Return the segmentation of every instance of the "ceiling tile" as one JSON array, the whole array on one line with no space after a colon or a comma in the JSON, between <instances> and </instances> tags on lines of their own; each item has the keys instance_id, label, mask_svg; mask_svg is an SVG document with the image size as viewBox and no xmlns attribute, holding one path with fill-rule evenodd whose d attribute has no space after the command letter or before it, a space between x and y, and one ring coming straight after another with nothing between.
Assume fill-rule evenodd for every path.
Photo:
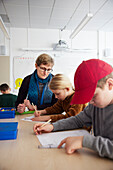
<instances>
[{"instance_id":1,"label":"ceiling tile","mask_svg":"<svg viewBox=\"0 0 113 170\"><path fill-rule=\"evenodd\" d=\"M10 19L10 16L17 16L18 17L19 16L26 17L24 16L28 17L28 6L22 5L12 5L6 4L7 12L9 16Z\"/></svg>"},{"instance_id":2,"label":"ceiling tile","mask_svg":"<svg viewBox=\"0 0 113 170\"><path fill-rule=\"evenodd\" d=\"M64 9L65 8L69 8L73 10L74 9L75 9L78 4L80 0L56 0L55 3L55 8L60 8Z\"/></svg>"},{"instance_id":3,"label":"ceiling tile","mask_svg":"<svg viewBox=\"0 0 113 170\"><path fill-rule=\"evenodd\" d=\"M48 17L49 18L51 13L51 9L49 8L44 8L33 6L31 6L30 9L30 16L33 17L37 16L38 17L43 17L41 18L45 17Z\"/></svg>"},{"instance_id":4,"label":"ceiling tile","mask_svg":"<svg viewBox=\"0 0 113 170\"><path fill-rule=\"evenodd\" d=\"M3 0L4 4L9 4L12 5L10 4L17 5L28 5L28 0Z\"/></svg>"},{"instance_id":5,"label":"ceiling tile","mask_svg":"<svg viewBox=\"0 0 113 170\"><path fill-rule=\"evenodd\" d=\"M84 29L89 30L96 30L105 28L107 30L113 30L112 20L113 14L113 0L0 0L0 14L7 14L11 24L7 24L8 27L16 27L23 28L27 27L34 28L57 29L61 29L63 28L72 30L76 28L89 11L93 13L94 15L93 17L84 28Z\"/></svg>"},{"instance_id":6,"label":"ceiling tile","mask_svg":"<svg viewBox=\"0 0 113 170\"><path fill-rule=\"evenodd\" d=\"M51 20L49 26L53 26L52 27L56 26L57 29L63 29L67 22L67 19L57 19L55 18Z\"/></svg>"},{"instance_id":7,"label":"ceiling tile","mask_svg":"<svg viewBox=\"0 0 113 170\"><path fill-rule=\"evenodd\" d=\"M72 15L72 10L68 8L63 9L65 8L61 9L63 8L54 8L54 10L52 14L52 17L58 19L63 19L68 18L69 19Z\"/></svg>"},{"instance_id":8,"label":"ceiling tile","mask_svg":"<svg viewBox=\"0 0 113 170\"><path fill-rule=\"evenodd\" d=\"M30 6L36 6L43 7L47 7L48 8L53 6L54 0L29 0Z\"/></svg>"},{"instance_id":9,"label":"ceiling tile","mask_svg":"<svg viewBox=\"0 0 113 170\"><path fill-rule=\"evenodd\" d=\"M19 27L24 28L28 28L29 26L29 18L27 17L21 17L23 18L19 17L10 17L10 22L12 27L17 27L21 28ZM15 23L15 24L14 25L14 23Z\"/></svg>"},{"instance_id":10,"label":"ceiling tile","mask_svg":"<svg viewBox=\"0 0 113 170\"><path fill-rule=\"evenodd\" d=\"M2 1L0 0L0 14L6 14L6 12L3 5Z\"/></svg>"},{"instance_id":11,"label":"ceiling tile","mask_svg":"<svg viewBox=\"0 0 113 170\"><path fill-rule=\"evenodd\" d=\"M99 29L101 30L111 32L113 32L113 17L112 20L110 20L107 24L103 25L104 26Z\"/></svg>"}]
</instances>

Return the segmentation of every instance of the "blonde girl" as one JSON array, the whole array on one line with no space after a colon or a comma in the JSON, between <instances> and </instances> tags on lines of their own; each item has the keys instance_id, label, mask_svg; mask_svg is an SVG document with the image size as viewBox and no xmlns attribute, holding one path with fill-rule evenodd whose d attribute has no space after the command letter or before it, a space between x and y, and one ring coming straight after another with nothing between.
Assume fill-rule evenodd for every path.
<instances>
[{"instance_id":1,"label":"blonde girl","mask_svg":"<svg viewBox=\"0 0 113 170\"><path fill-rule=\"evenodd\" d=\"M67 118L73 116L77 115L80 112L85 108L87 104L74 104L72 105L70 104L73 96L75 92L71 83L68 77L63 74L56 74L51 80L49 84L49 87L51 91L55 94L55 96L58 100L53 106L49 107L45 108L47 109L35 111L34 116L35 114L35 118L31 119L34 121L49 121L47 120L51 119L53 123L54 122L58 120ZM46 115L46 116L43 115L47 114Z\"/></svg>"}]
</instances>

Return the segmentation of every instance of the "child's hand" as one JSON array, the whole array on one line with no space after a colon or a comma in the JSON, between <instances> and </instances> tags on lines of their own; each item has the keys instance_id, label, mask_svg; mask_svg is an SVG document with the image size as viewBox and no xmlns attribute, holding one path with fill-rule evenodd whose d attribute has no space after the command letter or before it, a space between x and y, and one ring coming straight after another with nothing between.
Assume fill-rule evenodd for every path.
<instances>
[{"instance_id":1,"label":"child's hand","mask_svg":"<svg viewBox=\"0 0 113 170\"><path fill-rule=\"evenodd\" d=\"M59 149L65 142L65 148L67 153L70 154L71 154L78 149L81 149L82 148L83 136L79 136L75 137L68 137L61 141L61 142L58 146Z\"/></svg>"},{"instance_id":2,"label":"child's hand","mask_svg":"<svg viewBox=\"0 0 113 170\"><path fill-rule=\"evenodd\" d=\"M41 111L36 110L34 113L35 118L36 117L39 117L41 115Z\"/></svg>"},{"instance_id":3,"label":"child's hand","mask_svg":"<svg viewBox=\"0 0 113 170\"><path fill-rule=\"evenodd\" d=\"M33 118L30 120L35 121L48 121L50 118L50 116L40 116L38 117Z\"/></svg>"},{"instance_id":4,"label":"child's hand","mask_svg":"<svg viewBox=\"0 0 113 170\"><path fill-rule=\"evenodd\" d=\"M34 125L33 129L36 135L41 134L45 132L45 133L50 132L53 130L53 125L52 124L48 124L42 127L40 127L44 124L42 123L38 123Z\"/></svg>"},{"instance_id":5,"label":"child's hand","mask_svg":"<svg viewBox=\"0 0 113 170\"><path fill-rule=\"evenodd\" d=\"M23 103L24 104L19 104L17 107L17 112L22 113L25 111L25 104Z\"/></svg>"}]
</instances>

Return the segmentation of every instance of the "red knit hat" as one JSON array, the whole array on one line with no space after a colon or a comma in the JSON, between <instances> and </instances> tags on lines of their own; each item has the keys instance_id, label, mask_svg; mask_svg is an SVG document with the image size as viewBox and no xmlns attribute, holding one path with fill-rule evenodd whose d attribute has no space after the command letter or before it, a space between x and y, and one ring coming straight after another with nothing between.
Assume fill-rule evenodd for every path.
<instances>
[{"instance_id":1,"label":"red knit hat","mask_svg":"<svg viewBox=\"0 0 113 170\"><path fill-rule=\"evenodd\" d=\"M75 73L74 80L75 90L75 94L72 99L71 104L83 104L89 102L92 98L94 94L97 84L98 80L99 80L111 73L113 70L112 66L105 62L101 60L97 59L89 59L91 60L84 61L79 65Z\"/></svg>"}]
</instances>

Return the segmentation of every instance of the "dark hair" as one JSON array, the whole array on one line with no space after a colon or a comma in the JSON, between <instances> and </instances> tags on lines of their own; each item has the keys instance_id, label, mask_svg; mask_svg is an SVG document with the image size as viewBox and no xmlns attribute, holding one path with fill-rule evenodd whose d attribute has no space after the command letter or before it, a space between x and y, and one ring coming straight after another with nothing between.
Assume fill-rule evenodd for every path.
<instances>
[{"instance_id":1,"label":"dark hair","mask_svg":"<svg viewBox=\"0 0 113 170\"><path fill-rule=\"evenodd\" d=\"M1 84L0 87L0 91L5 91L9 89L9 86L5 83L3 84Z\"/></svg>"},{"instance_id":2,"label":"dark hair","mask_svg":"<svg viewBox=\"0 0 113 170\"><path fill-rule=\"evenodd\" d=\"M52 67L54 65L54 61L52 57L47 54L42 54L36 59L36 63L39 67L41 64L47 65L48 64L52 64Z\"/></svg>"}]
</instances>

